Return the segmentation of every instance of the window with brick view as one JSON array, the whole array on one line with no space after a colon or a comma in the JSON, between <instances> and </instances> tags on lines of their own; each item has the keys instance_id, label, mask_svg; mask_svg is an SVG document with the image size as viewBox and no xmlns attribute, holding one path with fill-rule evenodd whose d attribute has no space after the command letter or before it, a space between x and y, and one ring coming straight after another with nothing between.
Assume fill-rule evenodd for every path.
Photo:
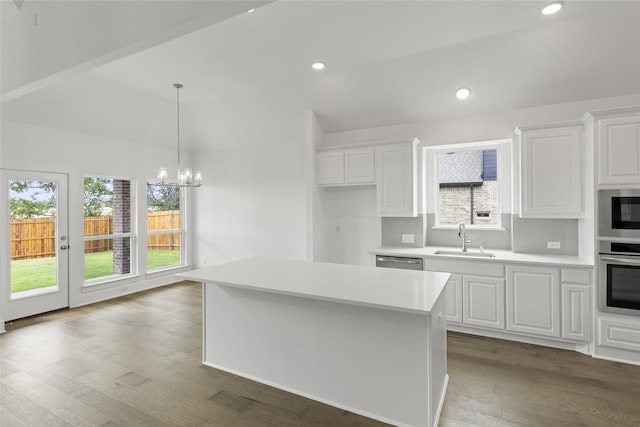
<instances>
[{"instance_id":1,"label":"window with brick view","mask_svg":"<svg viewBox=\"0 0 640 427\"><path fill-rule=\"evenodd\" d=\"M132 184L130 180L99 177L85 177L84 182L84 262L85 284L90 285L97 284L133 274L135 269L132 247L133 236L132 219Z\"/></svg>"},{"instance_id":2,"label":"window with brick view","mask_svg":"<svg viewBox=\"0 0 640 427\"><path fill-rule=\"evenodd\" d=\"M458 151L438 151L436 159L437 165L437 225L445 226L461 224L491 227L500 227L500 205L499 182L497 162L497 152L496 148Z\"/></svg>"}]
</instances>

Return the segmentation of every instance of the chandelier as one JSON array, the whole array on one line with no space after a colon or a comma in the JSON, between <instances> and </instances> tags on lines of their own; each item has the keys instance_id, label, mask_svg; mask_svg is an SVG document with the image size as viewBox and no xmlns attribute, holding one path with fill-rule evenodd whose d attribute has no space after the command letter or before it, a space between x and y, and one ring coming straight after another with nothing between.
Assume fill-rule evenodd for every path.
<instances>
[{"instance_id":1,"label":"chandelier","mask_svg":"<svg viewBox=\"0 0 640 427\"><path fill-rule=\"evenodd\" d=\"M167 169L163 167L160 168L157 177L160 182L160 185L174 187L200 187L202 184L202 175L200 171L196 170L195 175L191 168L182 168L180 160L180 106L179 93L183 85L179 83L175 83L172 85L176 88L177 94L177 179L174 181L169 181L168 176Z\"/></svg>"}]
</instances>

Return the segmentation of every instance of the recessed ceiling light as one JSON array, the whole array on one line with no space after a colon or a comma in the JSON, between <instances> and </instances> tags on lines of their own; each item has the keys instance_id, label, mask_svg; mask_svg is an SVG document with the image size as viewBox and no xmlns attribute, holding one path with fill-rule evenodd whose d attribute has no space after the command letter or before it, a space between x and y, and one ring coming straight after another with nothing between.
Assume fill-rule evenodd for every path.
<instances>
[{"instance_id":1,"label":"recessed ceiling light","mask_svg":"<svg viewBox=\"0 0 640 427\"><path fill-rule=\"evenodd\" d=\"M252 13L255 12L256 9L254 8L250 9L246 12L248 13Z\"/></svg>"},{"instance_id":2,"label":"recessed ceiling light","mask_svg":"<svg viewBox=\"0 0 640 427\"><path fill-rule=\"evenodd\" d=\"M464 87L459 89L456 91L456 98L460 100L464 100L468 98L469 97L471 92L470 91L468 88Z\"/></svg>"},{"instance_id":3,"label":"recessed ceiling light","mask_svg":"<svg viewBox=\"0 0 640 427\"><path fill-rule=\"evenodd\" d=\"M560 1L556 1L547 5L542 9L541 13L545 15L550 15L555 13L559 11L563 6L564 2Z\"/></svg>"},{"instance_id":4,"label":"recessed ceiling light","mask_svg":"<svg viewBox=\"0 0 640 427\"><path fill-rule=\"evenodd\" d=\"M325 64L322 62L315 62L312 64L312 68L315 70L323 70L325 68Z\"/></svg>"}]
</instances>

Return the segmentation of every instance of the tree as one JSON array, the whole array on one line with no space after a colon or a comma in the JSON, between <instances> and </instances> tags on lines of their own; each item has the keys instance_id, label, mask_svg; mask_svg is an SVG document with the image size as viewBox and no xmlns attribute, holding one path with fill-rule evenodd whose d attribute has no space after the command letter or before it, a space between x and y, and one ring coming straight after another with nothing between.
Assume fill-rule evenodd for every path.
<instances>
[{"instance_id":1,"label":"tree","mask_svg":"<svg viewBox=\"0 0 640 427\"><path fill-rule=\"evenodd\" d=\"M112 197L113 193L112 188L112 179L96 178L84 178L84 217L99 216L104 215L104 209L112 207Z\"/></svg>"},{"instance_id":2,"label":"tree","mask_svg":"<svg viewBox=\"0 0 640 427\"><path fill-rule=\"evenodd\" d=\"M51 213L51 203L34 200L30 200L21 198L11 198L10 203L10 213L11 219L26 219L44 216Z\"/></svg>"},{"instance_id":3,"label":"tree","mask_svg":"<svg viewBox=\"0 0 640 427\"><path fill-rule=\"evenodd\" d=\"M11 194L10 201L10 219L27 219L42 216L51 216L55 214L56 202L56 192L57 188L55 182L29 181L10 180L10 190ZM19 194L23 194L22 196L18 197Z\"/></svg>"},{"instance_id":4,"label":"tree","mask_svg":"<svg viewBox=\"0 0 640 427\"><path fill-rule=\"evenodd\" d=\"M157 211L180 210L180 189L177 187L169 187L156 184L148 184L147 189L147 205L149 211Z\"/></svg>"}]
</instances>

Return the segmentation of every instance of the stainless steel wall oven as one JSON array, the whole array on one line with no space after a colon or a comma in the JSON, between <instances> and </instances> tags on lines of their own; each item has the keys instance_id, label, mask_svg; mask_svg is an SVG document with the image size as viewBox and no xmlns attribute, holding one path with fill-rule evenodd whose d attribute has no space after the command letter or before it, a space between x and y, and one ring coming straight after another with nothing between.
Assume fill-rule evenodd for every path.
<instances>
[{"instance_id":1,"label":"stainless steel wall oven","mask_svg":"<svg viewBox=\"0 0 640 427\"><path fill-rule=\"evenodd\" d=\"M601 311L640 316L640 243L635 243L600 241L599 268L599 307Z\"/></svg>"}]
</instances>

